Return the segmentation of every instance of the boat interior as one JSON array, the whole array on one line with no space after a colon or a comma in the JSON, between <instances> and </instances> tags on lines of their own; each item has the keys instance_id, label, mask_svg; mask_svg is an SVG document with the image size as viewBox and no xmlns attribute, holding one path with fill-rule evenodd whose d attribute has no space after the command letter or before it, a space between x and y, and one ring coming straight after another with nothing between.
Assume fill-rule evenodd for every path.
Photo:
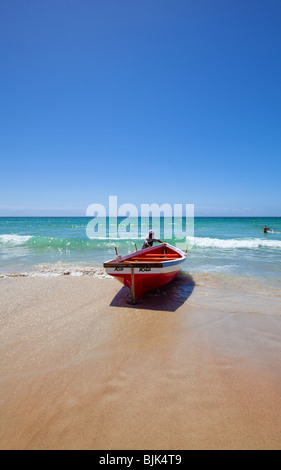
<instances>
[{"instance_id":1,"label":"boat interior","mask_svg":"<svg viewBox=\"0 0 281 470\"><path fill-rule=\"evenodd\" d=\"M142 253L139 253L124 260L124 262L128 263L145 262L155 263L160 262L171 260L178 259L182 257L181 254L176 252L170 248L166 246L159 246L159 248L155 249L152 253L149 249L147 253L146 253L142 249Z\"/></svg>"}]
</instances>

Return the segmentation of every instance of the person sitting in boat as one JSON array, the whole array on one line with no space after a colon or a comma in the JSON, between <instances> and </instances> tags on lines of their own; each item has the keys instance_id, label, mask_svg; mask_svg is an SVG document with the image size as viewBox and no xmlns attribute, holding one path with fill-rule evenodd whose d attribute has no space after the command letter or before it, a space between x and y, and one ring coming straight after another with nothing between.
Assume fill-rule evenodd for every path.
<instances>
[{"instance_id":1,"label":"person sitting in boat","mask_svg":"<svg viewBox=\"0 0 281 470\"><path fill-rule=\"evenodd\" d=\"M142 248L143 249L147 248L152 247L154 242L163 243L161 240L157 239L154 238L155 233L151 229L148 236L144 241Z\"/></svg>"},{"instance_id":2,"label":"person sitting in boat","mask_svg":"<svg viewBox=\"0 0 281 470\"><path fill-rule=\"evenodd\" d=\"M269 233L267 232L271 229L270 228L269 229L266 225L264 228L264 233Z\"/></svg>"}]
</instances>

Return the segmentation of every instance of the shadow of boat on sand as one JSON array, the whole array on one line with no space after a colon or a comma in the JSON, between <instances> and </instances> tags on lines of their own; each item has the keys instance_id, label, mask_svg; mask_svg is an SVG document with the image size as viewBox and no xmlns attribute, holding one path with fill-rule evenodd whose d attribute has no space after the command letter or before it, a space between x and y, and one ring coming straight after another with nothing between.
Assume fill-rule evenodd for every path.
<instances>
[{"instance_id":1,"label":"shadow of boat on sand","mask_svg":"<svg viewBox=\"0 0 281 470\"><path fill-rule=\"evenodd\" d=\"M130 291L127 287L123 287L117 294L112 301L110 305L112 307L124 307L128 308L174 312L186 302L188 298L192 295L195 285L193 278L189 275L181 272L173 281L166 285L157 289L147 293L133 305L131 303L131 296Z\"/></svg>"}]
</instances>

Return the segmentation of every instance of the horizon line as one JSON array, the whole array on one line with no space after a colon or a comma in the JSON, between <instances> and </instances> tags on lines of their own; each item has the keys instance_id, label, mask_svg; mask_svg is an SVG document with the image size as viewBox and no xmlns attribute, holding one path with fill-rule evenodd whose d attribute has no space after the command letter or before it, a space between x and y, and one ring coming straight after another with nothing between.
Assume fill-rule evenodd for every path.
<instances>
[{"instance_id":1,"label":"horizon line","mask_svg":"<svg viewBox=\"0 0 281 470\"><path fill-rule=\"evenodd\" d=\"M97 217L92 216L82 215L0 215L0 218L83 218L92 219ZM250 218L281 218L281 215L194 215L194 218ZM160 218L172 218L167 216L160 216ZM112 218L116 216L112 216L107 215L106 218ZM139 216L135 218L148 218L147 216L143 217ZM117 216L119 218L126 218L126 216ZM179 216L171 216L174 218L182 218ZM184 217L186 216L181 216Z\"/></svg>"}]
</instances>

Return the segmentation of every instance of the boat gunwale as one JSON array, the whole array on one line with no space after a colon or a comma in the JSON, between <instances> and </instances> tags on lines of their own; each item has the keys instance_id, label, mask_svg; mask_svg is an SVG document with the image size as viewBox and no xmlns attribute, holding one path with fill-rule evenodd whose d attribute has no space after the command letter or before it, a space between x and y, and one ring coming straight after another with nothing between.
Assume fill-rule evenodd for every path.
<instances>
[{"instance_id":1,"label":"boat gunwale","mask_svg":"<svg viewBox=\"0 0 281 470\"><path fill-rule=\"evenodd\" d=\"M117 257L106 262L104 264L104 267L106 267L105 265L108 265L108 263L114 263L115 267L117 262L123 265L124 262L139 255L146 254L153 254L153 251L155 251L161 247L165 248L169 248L176 253L180 255L180 258L176 258L179 260L186 259L186 254L181 250L169 244L170 243L163 242L163 243L147 248L135 251L135 252L128 254L123 256L119 255ZM161 260L161 262L166 263L172 261L174 261L174 259L170 260L166 260L168 261ZM136 262L137 263L135 263L138 267L141 263ZM149 260L147 263L142 263L146 265L149 264ZM160 262L156 264L159 266ZM130 263L131 267L133 263Z\"/></svg>"},{"instance_id":2,"label":"boat gunwale","mask_svg":"<svg viewBox=\"0 0 281 470\"><path fill-rule=\"evenodd\" d=\"M164 268L162 267L177 265L182 263L186 260L186 256L181 256L183 257L176 259L178 260L169 260L157 262L127 262L126 264L126 261L121 262L117 260L112 260L103 264L104 269L105 268L114 268L118 267L127 268L144 268L148 267L153 268L153 267L158 268Z\"/></svg>"}]
</instances>

